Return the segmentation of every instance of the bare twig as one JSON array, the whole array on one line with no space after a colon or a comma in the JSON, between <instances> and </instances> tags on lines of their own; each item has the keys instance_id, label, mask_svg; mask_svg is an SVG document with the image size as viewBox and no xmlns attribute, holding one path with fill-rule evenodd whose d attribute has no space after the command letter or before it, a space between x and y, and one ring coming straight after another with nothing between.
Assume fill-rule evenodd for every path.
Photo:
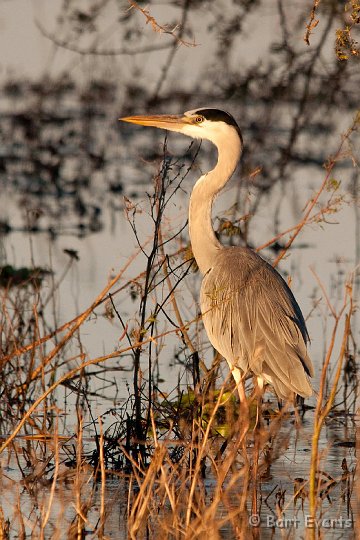
<instances>
[{"instance_id":1,"label":"bare twig","mask_svg":"<svg viewBox=\"0 0 360 540\"><path fill-rule=\"evenodd\" d=\"M307 208L303 217L296 227L294 233L293 233L283 249L273 263L273 266L277 266L278 264L285 255L302 229L309 221L312 212L318 201L320 196L327 185L331 174L336 164L341 157L343 152L343 146L353 132L357 130L360 124L360 115L358 112L351 126L342 137L342 139L338 149L334 156L330 158L326 165L325 164L326 174L320 187L307 206Z\"/></svg>"},{"instance_id":2,"label":"bare twig","mask_svg":"<svg viewBox=\"0 0 360 540\"><path fill-rule=\"evenodd\" d=\"M319 20L315 18L315 14L321 0L314 0L313 6L311 11L310 13L310 17L309 21L306 25L306 32L304 36L304 40L307 45L310 46L310 37L312 33L312 32L317 26L319 22Z\"/></svg>"},{"instance_id":3,"label":"bare twig","mask_svg":"<svg viewBox=\"0 0 360 540\"><path fill-rule=\"evenodd\" d=\"M337 314L334 308L330 309L334 317L334 324L331 338L322 370L320 386L315 413L313 434L309 484L309 516L313 523L316 524L316 515L319 485L317 480L318 476L319 462L319 441L323 425L328 414L334 402L336 393L342 370L343 364L347 349L347 345L350 333L350 322L353 311L352 290L352 283L347 283L346 288L343 306ZM345 318L345 325L343 333L343 337L338 359L336 371L328 399L324 404L324 397L327 373L334 348L339 324L343 314L348 305L348 312Z\"/></svg>"},{"instance_id":4,"label":"bare twig","mask_svg":"<svg viewBox=\"0 0 360 540\"><path fill-rule=\"evenodd\" d=\"M163 26L158 23L154 17L150 14L149 10L140 7L138 3L134 0L128 0L128 1L132 8L138 10L146 19L146 24L150 24L154 32L171 35L179 45L183 45L188 47L192 47L196 46L195 42L188 42L182 39L181 34L182 34L182 28L180 28L181 35L175 35L176 30L178 30L178 25L171 29L167 26Z\"/></svg>"},{"instance_id":5,"label":"bare twig","mask_svg":"<svg viewBox=\"0 0 360 540\"><path fill-rule=\"evenodd\" d=\"M99 48L97 43L92 46L81 47L77 44L74 44L65 39L61 39L54 34L46 30L38 20L35 20L35 23L42 35L51 41L57 46L83 56L93 55L94 56L132 56L167 49L171 47L171 43L155 45L146 45L142 47L137 47L129 48L125 47L113 48Z\"/></svg>"}]
</instances>

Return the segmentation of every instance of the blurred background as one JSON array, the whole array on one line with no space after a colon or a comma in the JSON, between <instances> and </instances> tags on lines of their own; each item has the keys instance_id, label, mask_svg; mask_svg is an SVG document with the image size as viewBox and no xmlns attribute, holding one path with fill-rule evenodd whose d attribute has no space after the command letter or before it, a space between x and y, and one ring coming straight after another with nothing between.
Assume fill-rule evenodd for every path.
<instances>
[{"instance_id":1,"label":"blurred background","mask_svg":"<svg viewBox=\"0 0 360 540\"><path fill-rule=\"evenodd\" d=\"M245 148L241 166L215 213L225 221L238 219L238 237L229 241L260 246L299 221L306 203L320 186L325 174L323 164L338 151L344 133L352 126L358 102L360 72L357 42L359 15L352 2L323 1L311 20L312 2L246 0L135 2L128 0L77 1L67 0L4 0L0 2L0 120L0 266L23 267L37 266L54 271L57 279L65 272L62 293L57 306L59 322L68 320L100 290L107 279L130 255L137 243L124 214L124 198L146 206L146 196L163 149L164 133L118 123L119 116L150 112L176 113L202 106L220 107L234 114L243 132ZM347 273L359 264L358 137L354 132L343 147L324 198L317 209L329 207L296 241L291 254L281 265L282 272L293 275L295 294L301 294L305 313L311 312L318 285L308 266L313 265L326 287L336 295ZM196 175L212 162L214 151L204 143L193 171L180 190L171 212L186 221L188 195ZM189 166L194 154L189 141L172 134L168 142L168 152ZM271 261L289 237L282 237L262 254ZM136 221L144 241L148 236L148 224ZM306 24L314 26L305 43ZM92 346L103 346L96 337ZM319 330L315 323L311 335Z\"/></svg>"}]
</instances>

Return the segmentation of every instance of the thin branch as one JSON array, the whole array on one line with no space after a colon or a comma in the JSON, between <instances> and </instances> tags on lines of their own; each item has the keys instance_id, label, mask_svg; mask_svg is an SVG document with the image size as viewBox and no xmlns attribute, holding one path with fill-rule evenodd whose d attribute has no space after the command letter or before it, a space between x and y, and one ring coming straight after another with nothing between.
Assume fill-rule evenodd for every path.
<instances>
[{"instance_id":1,"label":"thin branch","mask_svg":"<svg viewBox=\"0 0 360 540\"><path fill-rule=\"evenodd\" d=\"M352 133L357 129L360 124L360 115L358 112L351 126L344 135L337 151L334 157L330 158L329 162L325 166L326 170L326 174L320 187L308 206L304 216L295 229L295 231L279 255L274 261L273 266L277 266L280 261L285 255L302 229L308 222L312 211L318 201L320 196L324 190L328 183L330 176L335 165L342 155L342 150L345 143L348 139L351 133Z\"/></svg>"},{"instance_id":2,"label":"thin branch","mask_svg":"<svg viewBox=\"0 0 360 540\"><path fill-rule=\"evenodd\" d=\"M310 18L308 24L306 24L306 32L304 36L304 40L307 45L310 46L310 36L312 32L317 26L319 22L319 20L315 18L315 14L321 0L314 0L313 6L310 14Z\"/></svg>"},{"instance_id":3,"label":"thin branch","mask_svg":"<svg viewBox=\"0 0 360 540\"><path fill-rule=\"evenodd\" d=\"M126 47L103 49L98 49L95 45L90 47L82 47L70 43L66 40L58 38L56 35L49 32L44 28L38 20L35 20L35 24L43 36L52 41L57 46L78 54L81 55L110 56L132 55L143 54L156 51L167 49L171 47L171 43L159 45L152 45L136 48L126 48Z\"/></svg>"},{"instance_id":4,"label":"thin branch","mask_svg":"<svg viewBox=\"0 0 360 540\"><path fill-rule=\"evenodd\" d=\"M348 339L351 332L350 322L353 312L352 283L347 283L344 302L342 307L338 314L335 313L335 320L330 343L322 370L321 379L314 420L314 427L312 441L312 448L309 483L309 510L311 519L315 522L318 497L318 492L319 484L318 480L319 454L319 441L322 429L326 418L330 411L335 399L336 393L342 370L344 359L346 355ZM337 363L337 367L333 383L327 400L324 405L323 402L327 373L334 347L339 324L342 316L349 303L348 312L345 318L345 324L341 346Z\"/></svg>"},{"instance_id":5,"label":"thin branch","mask_svg":"<svg viewBox=\"0 0 360 540\"><path fill-rule=\"evenodd\" d=\"M13 430L9 436L0 447L0 455L9 445L14 439L40 404L60 385L66 381L73 378L78 373L85 369L86 367L103 363L107 360L120 357L130 351L135 351L153 341L178 332L179 328L165 331L154 337L150 336L150 337L137 342L132 345L103 356L88 360L66 373L47 388L23 415L17 426ZM180 328L182 331L199 319L195 317L195 319L186 323L183 328ZM126 337L126 329L119 338L120 342Z\"/></svg>"},{"instance_id":6,"label":"thin branch","mask_svg":"<svg viewBox=\"0 0 360 540\"><path fill-rule=\"evenodd\" d=\"M167 34L172 36L178 44L183 45L188 47L192 47L196 46L195 42L188 42L182 39L181 37L183 30L181 26L180 29L179 36L174 33L178 29L178 25L171 29L167 26L160 25L147 9L141 8L135 0L127 0L131 6L130 10L131 9L135 9L142 13L146 19L146 24L150 24L154 32L162 34Z\"/></svg>"}]
</instances>

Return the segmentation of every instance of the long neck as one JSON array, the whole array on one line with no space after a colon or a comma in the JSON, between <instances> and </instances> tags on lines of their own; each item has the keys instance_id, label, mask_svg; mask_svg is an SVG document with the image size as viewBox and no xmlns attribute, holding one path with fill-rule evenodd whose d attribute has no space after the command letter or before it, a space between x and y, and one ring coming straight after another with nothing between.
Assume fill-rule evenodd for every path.
<instances>
[{"instance_id":1,"label":"long neck","mask_svg":"<svg viewBox=\"0 0 360 540\"><path fill-rule=\"evenodd\" d=\"M214 199L230 179L235 169L241 154L241 142L238 136L235 134L224 141L215 142L218 149L218 160L214 169L199 178L194 187L190 198L189 215L189 230L192 250L197 263L200 270L203 275L212 267L214 259L219 251L222 247L215 235L212 225L212 207Z\"/></svg>"}]
</instances>

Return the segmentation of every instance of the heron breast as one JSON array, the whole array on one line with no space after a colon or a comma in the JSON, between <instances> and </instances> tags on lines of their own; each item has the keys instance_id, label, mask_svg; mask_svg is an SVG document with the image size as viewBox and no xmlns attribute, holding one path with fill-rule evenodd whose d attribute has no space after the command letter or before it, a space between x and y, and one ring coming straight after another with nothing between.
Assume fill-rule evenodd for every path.
<instances>
[{"instance_id":1,"label":"heron breast","mask_svg":"<svg viewBox=\"0 0 360 540\"><path fill-rule=\"evenodd\" d=\"M204 277L201 289L201 294L200 299L203 322L210 341L216 350L229 361L236 364L244 371L249 368L249 359L253 354L255 344L251 338L251 330L246 312L242 303L241 292L237 284L226 279L224 274L219 280L219 273L211 271ZM248 336L243 335L248 327Z\"/></svg>"}]
</instances>

